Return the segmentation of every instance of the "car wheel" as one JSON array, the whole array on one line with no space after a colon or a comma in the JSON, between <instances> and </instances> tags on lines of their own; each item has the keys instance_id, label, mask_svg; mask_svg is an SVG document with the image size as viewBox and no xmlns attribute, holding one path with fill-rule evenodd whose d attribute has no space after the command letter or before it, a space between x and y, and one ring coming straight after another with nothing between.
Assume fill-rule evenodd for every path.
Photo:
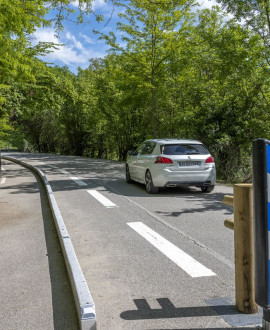
<instances>
[{"instance_id":1,"label":"car wheel","mask_svg":"<svg viewBox=\"0 0 270 330\"><path fill-rule=\"evenodd\" d=\"M210 185L212 186L205 186L201 187L202 192L207 193L209 193L213 191L214 189L214 185Z\"/></svg>"},{"instance_id":2,"label":"car wheel","mask_svg":"<svg viewBox=\"0 0 270 330\"><path fill-rule=\"evenodd\" d=\"M158 187L155 187L153 183L151 174L149 170L147 170L145 177L146 189L147 193L152 194L154 194L158 192Z\"/></svg>"},{"instance_id":3,"label":"car wheel","mask_svg":"<svg viewBox=\"0 0 270 330\"><path fill-rule=\"evenodd\" d=\"M133 183L133 181L130 176L129 166L127 164L126 166L126 182L129 183Z\"/></svg>"}]
</instances>

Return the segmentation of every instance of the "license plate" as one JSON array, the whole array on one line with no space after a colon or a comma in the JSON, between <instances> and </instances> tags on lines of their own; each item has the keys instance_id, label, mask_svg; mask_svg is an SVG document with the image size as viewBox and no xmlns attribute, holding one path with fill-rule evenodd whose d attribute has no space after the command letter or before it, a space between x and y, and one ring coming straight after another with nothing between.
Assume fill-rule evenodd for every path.
<instances>
[{"instance_id":1,"label":"license plate","mask_svg":"<svg viewBox=\"0 0 270 330\"><path fill-rule=\"evenodd\" d=\"M183 162L178 162L179 167L198 167L202 164L201 163L200 161L181 161Z\"/></svg>"}]
</instances>

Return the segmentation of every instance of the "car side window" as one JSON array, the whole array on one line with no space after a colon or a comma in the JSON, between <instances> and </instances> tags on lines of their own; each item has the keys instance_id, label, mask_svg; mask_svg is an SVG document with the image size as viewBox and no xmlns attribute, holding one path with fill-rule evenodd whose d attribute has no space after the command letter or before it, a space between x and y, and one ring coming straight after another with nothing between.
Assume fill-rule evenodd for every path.
<instances>
[{"instance_id":1,"label":"car side window","mask_svg":"<svg viewBox=\"0 0 270 330\"><path fill-rule=\"evenodd\" d=\"M149 154L153 154L152 153L156 145L156 143L154 142L150 142L150 145Z\"/></svg>"},{"instance_id":2,"label":"car side window","mask_svg":"<svg viewBox=\"0 0 270 330\"><path fill-rule=\"evenodd\" d=\"M137 150L138 155L139 154L143 154L144 146L144 144L143 144L139 146Z\"/></svg>"},{"instance_id":3,"label":"car side window","mask_svg":"<svg viewBox=\"0 0 270 330\"><path fill-rule=\"evenodd\" d=\"M152 153L154 149L156 144L153 142L150 141L143 143L137 150L138 153L142 155L148 155Z\"/></svg>"},{"instance_id":4,"label":"car side window","mask_svg":"<svg viewBox=\"0 0 270 330\"><path fill-rule=\"evenodd\" d=\"M148 141L150 142L145 142L144 145L142 152L142 154L147 155L151 154L154 148L155 144L152 143L154 142L152 142Z\"/></svg>"}]
</instances>

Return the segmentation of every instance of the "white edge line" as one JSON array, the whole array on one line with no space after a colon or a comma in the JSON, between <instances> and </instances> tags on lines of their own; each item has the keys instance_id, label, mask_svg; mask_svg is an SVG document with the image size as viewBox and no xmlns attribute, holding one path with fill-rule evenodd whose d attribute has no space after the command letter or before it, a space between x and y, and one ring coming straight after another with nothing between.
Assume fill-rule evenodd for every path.
<instances>
[{"instance_id":1,"label":"white edge line","mask_svg":"<svg viewBox=\"0 0 270 330\"><path fill-rule=\"evenodd\" d=\"M39 175L44 184L52 211L56 226L65 261L74 296L78 317L81 329L96 329L96 318L95 305L79 263L70 238L69 236L62 217L51 188L47 179L43 172L36 167L22 161L9 157L5 156L1 158L20 164L33 170Z\"/></svg>"},{"instance_id":2,"label":"white edge line","mask_svg":"<svg viewBox=\"0 0 270 330\"><path fill-rule=\"evenodd\" d=\"M130 226L130 227L143 237L150 243L154 246L167 257L176 264L183 270L192 277L202 277L217 276L214 272L197 261L186 253L170 242L154 231L143 223L141 222L132 222L126 224Z\"/></svg>"}]
</instances>

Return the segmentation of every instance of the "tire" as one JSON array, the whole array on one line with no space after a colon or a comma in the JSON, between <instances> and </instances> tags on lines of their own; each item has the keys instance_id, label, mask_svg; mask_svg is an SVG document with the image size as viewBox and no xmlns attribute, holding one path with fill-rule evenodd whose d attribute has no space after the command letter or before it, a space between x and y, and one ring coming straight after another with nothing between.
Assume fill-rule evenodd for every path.
<instances>
[{"instance_id":1,"label":"tire","mask_svg":"<svg viewBox=\"0 0 270 330\"><path fill-rule=\"evenodd\" d=\"M214 185L210 185L212 186L205 186L201 187L202 192L205 193L211 193L214 189Z\"/></svg>"},{"instance_id":2,"label":"tire","mask_svg":"<svg viewBox=\"0 0 270 330\"><path fill-rule=\"evenodd\" d=\"M145 179L146 189L147 193L151 194L155 194L158 193L158 187L155 187L153 183L151 174L149 170L148 169L145 175Z\"/></svg>"},{"instance_id":3,"label":"tire","mask_svg":"<svg viewBox=\"0 0 270 330\"><path fill-rule=\"evenodd\" d=\"M135 182L131 179L130 174L129 168L127 164L126 167L126 182L128 183L132 183Z\"/></svg>"}]
</instances>

